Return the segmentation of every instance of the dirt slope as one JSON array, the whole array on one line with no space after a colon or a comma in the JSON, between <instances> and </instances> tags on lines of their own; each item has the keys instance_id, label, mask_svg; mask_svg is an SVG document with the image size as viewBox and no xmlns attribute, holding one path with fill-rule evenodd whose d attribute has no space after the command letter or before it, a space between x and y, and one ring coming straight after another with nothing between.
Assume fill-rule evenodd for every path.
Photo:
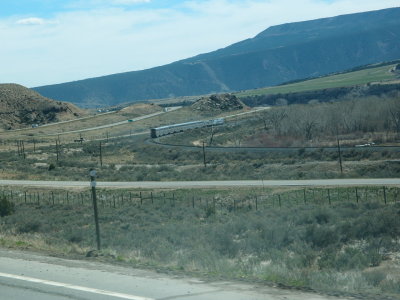
<instances>
[{"instance_id":1,"label":"dirt slope","mask_svg":"<svg viewBox=\"0 0 400 300\"><path fill-rule=\"evenodd\" d=\"M15 129L38 124L38 125L77 118L85 114L85 112L74 105L68 103L52 100L44 97L32 90L17 84L0 84L0 129Z\"/></svg>"}]
</instances>

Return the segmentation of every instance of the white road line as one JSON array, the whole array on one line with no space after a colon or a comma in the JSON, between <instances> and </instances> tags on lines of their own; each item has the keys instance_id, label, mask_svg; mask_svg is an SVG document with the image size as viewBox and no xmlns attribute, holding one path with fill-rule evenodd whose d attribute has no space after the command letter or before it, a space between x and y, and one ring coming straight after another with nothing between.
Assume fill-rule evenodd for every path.
<instances>
[{"instance_id":1,"label":"white road line","mask_svg":"<svg viewBox=\"0 0 400 300\"><path fill-rule=\"evenodd\" d=\"M62 283L53 281L39 279L25 276L21 276L12 274L2 273L0 271L0 277L15 279L25 281L42 284L70 289L86 292L103 295L115 297L124 299L137 300L156 300L154 299L121 293L92 288L84 287L66 283Z\"/></svg>"}]
</instances>

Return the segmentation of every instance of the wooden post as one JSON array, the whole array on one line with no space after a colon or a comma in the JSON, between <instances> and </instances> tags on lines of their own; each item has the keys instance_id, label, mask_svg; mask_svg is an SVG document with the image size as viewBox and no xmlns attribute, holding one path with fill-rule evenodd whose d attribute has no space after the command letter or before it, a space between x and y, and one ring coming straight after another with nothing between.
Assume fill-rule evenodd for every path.
<instances>
[{"instance_id":1,"label":"wooden post","mask_svg":"<svg viewBox=\"0 0 400 300\"><path fill-rule=\"evenodd\" d=\"M24 145L24 141L20 141L22 142L22 147L23 159L26 159L25 149Z\"/></svg>"},{"instance_id":2,"label":"wooden post","mask_svg":"<svg viewBox=\"0 0 400 300\"><path fill-rule=\"evenodd\" d=\"M195 206L195 203L194 196L192 196L192 208L196 207Z\"/></svg>"},{"instance_id":3,"label":"wooden post","mask_svg":"<svg viewBox=\"0 0 400 300\"><path fill-rule=\"evenodd\" d=\"M328 191L328 197L329 205L331 205L331 200L329 187L327 191Z\"/></svg>"},{"instance_id":4,"label":"wooden post","mask_svg":"<svg viewBox=\"0 0 400 300\"><path fill-rule=\"evenodd\" d=\"M358 204L359 201L358 190L359 189L355 188L356 197L356 201Z\"/></svg>"},{"instance_id":5,"label":"wooden post","mask_svg":"<svg viewBox=\"0 0 400 300\"><path fill-rule=\"evenodd\" d=\"M255 197L255 202L256 212L258 209L258 203L257 194Z\"/></svg>"},{"instance_id":6,"label":"wooden post","mask_svg":"<svg viewBox=\"0 0 400 300\"><path fill-rule=\"evenodd\" d=\"M341 151L339 139L338 134L337 136L337 140L338 154L339 158L340 170L341 174L343 174L342 159L342 156Z\"/></svg>"},{"instance_id":7,"label":"wooden post","mask_svg":"<svg viewBox=\"0 0 400 300\"><path fill-rule=\"evenodd\" d=\"M90 172L91 187L92 193L92 197L94 210L94 214L96 231L97 250L100 250L101 248L100 235L100 231L98 217L97 199L96 196L96 181L95 179L96 175L96 171L92 169Z\"/></svg>"},{"instance_id":8,"label":"wooden post","mask_svg":"<svg viewBox=\"0 0 400 300\"><path fill-rule=\"evenodd\" d=\"M281 198L280 194L278 194L279 206L281 209Z\"/></svg>"},{"instance_id":9,"label":"wooden post","mask_svg":"<svg viewBox=\"0 0 400 300\"><path fill-rule=\"evenodd\" d=\"M385 186L384 186L383 187L384 202L386 206L387 203L386 188Z\"/></svg>"},{"instance_id":10,"label":"wooden post","mask_svg":"<svg viewBox=\"0 0 400 300\"><path fill-rule=\"evenodd\" d=\"M203 154L203 159L204 167L206 167L206 158L205 147L205 143L203 140L202 144Z\"/></svg>"},{"instance_id":11,"label":"wooden post","mask_svg":"<svg viewBox=\"0 0 400 300\"><path fill-rule=\"evenodd\" d=\"M140 192L140 203L142 206L143 203L142 192Z\"/></svg>"},{"instance_id":12,"label":"wooden post","mask_svg":"<svg viewBox=\"0 0 400 300\"><path fill-rule=\"evenodd\" d=\"M102 144L100 141L99 145L100 159L100 166L103 166L102 151Z\"/></svg>"},{"instance_id":13,"label":"wooden post","mask_svg":"<svg viewBox=\"0 0 400 300\"><path fill-rule=\"evenodd\" d=\"M151 203L153 204L154 203L153 194L151 191Z\"/></svg>"}]
</instances>

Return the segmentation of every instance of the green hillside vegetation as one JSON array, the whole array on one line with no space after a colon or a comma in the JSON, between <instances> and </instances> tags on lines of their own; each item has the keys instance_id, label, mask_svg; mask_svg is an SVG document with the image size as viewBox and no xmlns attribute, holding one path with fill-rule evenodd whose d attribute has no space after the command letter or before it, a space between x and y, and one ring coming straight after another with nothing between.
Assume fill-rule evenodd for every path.
<instances>
[{"instance_id":1,"label":"green hillside vegetation","mask_svg":"<svg viewBox=\"0 0 400 300\"><path fill-rule=\"evenodd\" d=\"M349 87L359 85L371 84L378 83L376 84L389 83L395 81L400 81L400 72L396 71L393 71L395 67L399 65L399 61L392 64L374 67L366 67L365 69L332 75L319 78L313 79L271 87L257 89L244 91L234 94L239 97L245 97L249 96L270 94L289 93L293 93L316 90L344 87Z\"/></svg>"}]
</instances>

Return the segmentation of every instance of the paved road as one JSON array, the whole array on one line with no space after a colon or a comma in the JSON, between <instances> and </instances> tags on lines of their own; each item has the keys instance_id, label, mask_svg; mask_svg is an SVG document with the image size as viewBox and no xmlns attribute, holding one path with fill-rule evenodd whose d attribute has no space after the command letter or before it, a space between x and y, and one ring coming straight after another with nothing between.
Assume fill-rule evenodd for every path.
<instances>
[{"instance_id":1,"label":"paved road","mask_svg":"<svg viewBox=\"0 0 400 300\"><path fill-rule=\"evenodd\" d=\"M298 300L326 300L330 299L343 300L346 298L331 297L297 291L283 290L259 285L229 282L206 282L193 278L185 278L174 276L169 276L153 272L133 269L109 265L87 260L76 261L6 250L0 250L0 300L48 300L82 299L99 300L125 299L138 300L172 300L176 299L189 300L281 300L285 299Z\"/></svg>"},{"instance_id":2,"label":"paved road","mask_svg":"<svg viewBox=\"0 0 400 300\"><path fill-rule=\"evenodd\" d=\"M127 182L97 182L97 187L104 188L198 188L227 187L265 187L288 186L345 186L362 186L366 185L373 186L379 186L400 185L400 179L396 178L389 178L385 179L332 179L310 180L248 180L212 181L167 181L163 182L157 181ZM75 187L89 187L89 181L43 181L21 180L0 180L0 186L29 186L66 188Z\"/></svg>"},{"instance_id":3,"label":"paved road","mask_svg":"<svg viewBox=\"0 0 400 300\"><path fill-rule=\"evenodd\" d=\"M70 131L66 131L58 133L48 134L42 134L45 136L53 136L62 135L66 134L83 132L90 131L107 128L118 126L142 120L149 118L151 118L155 116L160 115L166 113L163 111L159 112L158 112L138 117L114 123L99 126Z\"/></svg>"}]
</instances>

